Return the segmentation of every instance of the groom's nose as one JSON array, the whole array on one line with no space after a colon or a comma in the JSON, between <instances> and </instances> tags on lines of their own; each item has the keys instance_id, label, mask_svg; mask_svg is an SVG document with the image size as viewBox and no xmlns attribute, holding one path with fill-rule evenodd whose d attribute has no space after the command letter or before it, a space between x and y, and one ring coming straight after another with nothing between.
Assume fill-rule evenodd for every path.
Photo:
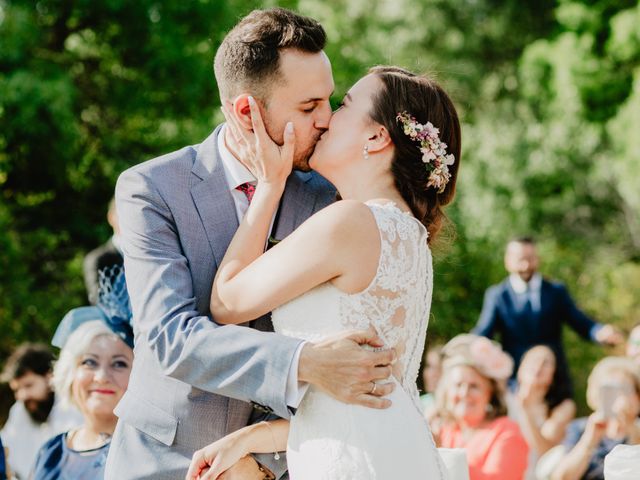
<instances>
[{"instance_id":1,"label":"groom's nose","mask_svg":"<svg viewBox=\"0 0 640 480\"><path fill-rule=\"evenodd\" d=\"M329 124L332 114L330 103L327 101L321 106L316 109L316 117L314 121L314 127L319 130L325 131L329 128Z\"/></svg>"}]
</instances>

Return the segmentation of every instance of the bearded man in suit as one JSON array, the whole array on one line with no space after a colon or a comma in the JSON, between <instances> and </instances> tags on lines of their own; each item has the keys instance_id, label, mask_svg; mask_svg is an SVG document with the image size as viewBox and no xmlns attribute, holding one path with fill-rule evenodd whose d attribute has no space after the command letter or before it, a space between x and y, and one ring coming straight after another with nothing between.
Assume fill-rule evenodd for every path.
<instances>
[{"instance_id":1,"label":"bearded man in suit","mask_svg":"<svg viewBox=\"0 0 640 480\"><path fill-rule=\"evenodd\" d=\"M473 333L491 338L499 334L504 350L513 357L515 364L513 375L514 379L521 359L525 352L533 346L541 344L549 346L556 354L556 373L553 387L557 392L559 399L569 398L573 395L572 385L562 341L562 325L566 324L582 337L598 343L615 345L623 341L622 335L612 325L597 323L578 308L563 284L545 279L538 271L540 261L535 242L532 237L521 237L510 241L507 245L505 255L505 267L510 275L499 284L492 286L486 291L481 315Z\"/></svg>"}]
</instances>

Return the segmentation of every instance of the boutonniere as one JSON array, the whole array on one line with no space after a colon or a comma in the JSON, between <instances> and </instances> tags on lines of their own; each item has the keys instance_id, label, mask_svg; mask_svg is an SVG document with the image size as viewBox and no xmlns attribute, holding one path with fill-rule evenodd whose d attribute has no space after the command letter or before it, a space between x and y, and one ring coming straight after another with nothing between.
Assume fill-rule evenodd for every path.
<instances>
[{"instance_id":1,"label":"boutonniere","mask_svg":"<svg viewBox=\"0 0 640 480\"><path fill-rule=\"evenodd\" d=\"M279 243L280 243L281 240L279 240L272 236L271 235L268 239L267 244L267 250Z\"/></svg>"}]
</instances>

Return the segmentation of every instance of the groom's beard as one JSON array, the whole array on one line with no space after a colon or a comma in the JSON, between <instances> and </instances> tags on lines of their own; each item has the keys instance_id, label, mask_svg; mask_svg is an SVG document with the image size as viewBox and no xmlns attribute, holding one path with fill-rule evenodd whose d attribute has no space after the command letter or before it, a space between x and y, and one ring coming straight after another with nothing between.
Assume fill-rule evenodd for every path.
<instances>
[{"instance_id":1,"label":"groom's beard","mask_svg":"<svg viewBox=\"0 0 640 480\"><path fill-rule=\"evenodd\" d=\"M309 164L309 160L315 149L317 143L324 132L325 131L320 131L315 135L310 145L300 152L298 147L294 150L293 169L298 171L307 172L311 171ZM284 145L284 139L281 132L277 137L272 134L272 127L267 117L263 119L267 134L273 142L280 146Z\"/></svg>"},{"instance_id":2,"label":"groom's beard","mask_svg":"<svg viewBox=\"0 0 640 480\"><path fill-rule=\"evenodd\" d=\"M309 161L315 149L315 143L304 152L302 152L299 156L297 155L294 156L293 164L293 168L298 171L307 172L311 171L311 167L309 165Z\"/></svg>"},{"instance_id":3,"label":"groom's beard","mask_svg":"<svg viewBox=\"0 0 640 480\"><path fill-rule=\"evenodd\" d=\"M55 402L55 396L54 392L49 392L48 396L42 400L29 399L24 401L24 404L27 411L32 420L38 424L46 422Z\"/></svg>"},{"instance_id":4,"label":"groom's beard","mask_svg":"<svg viewBox=\"0 0 640 480\"><path fill-rule=\"evenodd\" d=\"M312 144L308 148L301 152L297 152L294 154L293 167L295 169L303 172L307 172L311 171L311 167L309 165L309 161L315 150L317 143L324 132L320 132L314 137Z\"/></svg>"}]
</instances>

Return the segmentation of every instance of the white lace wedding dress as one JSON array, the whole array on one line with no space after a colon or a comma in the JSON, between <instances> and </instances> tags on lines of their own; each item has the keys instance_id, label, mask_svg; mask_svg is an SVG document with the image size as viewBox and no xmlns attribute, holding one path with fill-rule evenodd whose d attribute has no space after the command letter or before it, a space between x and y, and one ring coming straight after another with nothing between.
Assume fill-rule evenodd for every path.
<instances>
[{"instance_id":1,"label":"white lace wedding dress","mask_svg":"<svg viewBox=\"0 0 640 480\"><path fill-rule=\"evenodd\" d=\"M432 265L425 227L412 216L399 210L393 203L383 204L368 204L380 229L381 253L375 278L365 290L356 294L347 294L328 283L319 286L273 311L273 324L277 332L313 342L345 330L365 329L373 325L388 347L394 347L399 355L393 370L396 389L389 397L393 404L389 409L379 410L342 403L310 386L291 422L287 451L290 479L295 480L446 480L447 474L436 448L428 426L420 411L416 380L425 341L432 294Z\"/></svg>"}]
</instances>

